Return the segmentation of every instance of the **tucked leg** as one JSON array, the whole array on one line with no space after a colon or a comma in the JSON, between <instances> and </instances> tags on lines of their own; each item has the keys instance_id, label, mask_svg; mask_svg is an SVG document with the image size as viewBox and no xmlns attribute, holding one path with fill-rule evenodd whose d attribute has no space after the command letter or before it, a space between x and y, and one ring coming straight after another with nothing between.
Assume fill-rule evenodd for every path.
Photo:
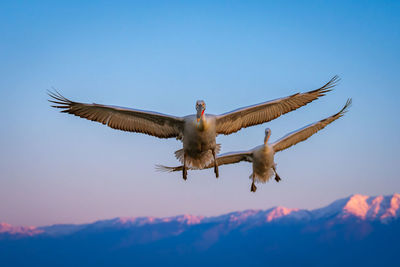
<instances>
[{"instance_id":1,"label":"tucked leg","mask_svg":"<svg viewBox=\"0 0 400 267\"><path fill-rule=\"evenodd\" d=\"M184 181L185 180L187 180L187 173L186 158L186 154L184 153L183 167L182 172Z\"/></svg>"},{"instance_id":2,"label":"tucked leg","mask_svg":"<svg viewBox=\"0 0 400 267\"><path fill-rule=\"evenodd\" d=\"M275 173L275 178L276 182L278 182L282 180L278 174L277 174L275 166L273 167L272 167Z\"/></svg>"},{"instance_id":3,"label":"tucked leg","mask_svg":"<svg viewBox=\"0 0 400 267\"><path fill-rule=\"evenodd\" d=\"M256 192L257 188L255 185L255 175L253 172L252 177L251 192Z\"/></svg>"},{"instance_id":4,"label":"tucked leg","mask_svg":"<svg viewBox=\"0 0 400 267\"><path fill-rule=\"evenodd\" d=\"M219 176L218 163L217 163L215 150L212 150L213 157L214 163L214 172L216 176L217 179Z\"/></svg>"}]
</instances>

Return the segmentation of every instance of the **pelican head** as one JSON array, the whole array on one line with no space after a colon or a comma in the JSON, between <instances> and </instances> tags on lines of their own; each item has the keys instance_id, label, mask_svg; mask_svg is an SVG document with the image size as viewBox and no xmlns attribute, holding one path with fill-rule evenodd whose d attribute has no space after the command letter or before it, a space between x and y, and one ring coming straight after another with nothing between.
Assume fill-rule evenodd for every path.
<instances>
[{"instance_id":1,"label":"pelican head","mask_svg":"<svg viewBox=\"0 0 400 267\"><path fill-rule=\"evenodd\" d=\"M266 145L268 141L271 134L271 129L270 128L266 128L265 131L264 145L265 143Z\"/></svg>"},{"instance_id":2,"label":"pelican head","mask_svg":"<svg viewBox=\"0 0 400 267\"><path fill-rule=\"evenodd\" d=\"M201 118L204 114L204 112L206 108L205 102L202 100L198 100L196 103L196 108L197 114L196 112L197 122L199 122Z\"/></svg>"}]
</instances>

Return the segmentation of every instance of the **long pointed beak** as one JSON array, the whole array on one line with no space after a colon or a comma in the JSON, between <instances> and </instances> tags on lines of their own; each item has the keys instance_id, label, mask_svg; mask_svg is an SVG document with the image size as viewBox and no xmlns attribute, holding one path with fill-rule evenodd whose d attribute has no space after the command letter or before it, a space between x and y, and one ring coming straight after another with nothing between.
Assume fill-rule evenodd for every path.
<instances>
[{"instance_id":1,"label":"long pointed beak","mask_svg":"<svg viewBox=\"0 0 400 267\"><path fill-rule=\"evenodd\" d=\"M197 113L197 122L199 122L201 118L204 114L204 111L206 110L202 110L199 116L199 113Z\"/></svg>"},{"instance_id":2,"label":"long pointed beak","mask_svg":"<svg viewBox=\"0 0 400 267\"><path fill-rule=\"evenodd\" d=\"M267 144L270 136L268 135L270 134L266 135L264 139L264 143Z\"/></svg>"}]
</instances>

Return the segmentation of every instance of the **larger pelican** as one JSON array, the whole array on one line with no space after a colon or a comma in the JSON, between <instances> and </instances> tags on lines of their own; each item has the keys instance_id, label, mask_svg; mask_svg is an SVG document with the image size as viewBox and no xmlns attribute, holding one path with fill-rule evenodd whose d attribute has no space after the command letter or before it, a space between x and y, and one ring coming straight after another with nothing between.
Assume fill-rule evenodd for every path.
<instances>
[{"instance_id":1,"label":"larger pelican","mask_svg":"<svg viewBox=\"0 0 400 267\"><path fill-rule=\"evenodd\" d=\"M187 180L187 167L200 168L213 164L215 174L218 178L218 165L214 160L220 149L220 145L216 143L216 135L221 134L227 135L239 131L240 129L270 121L284 114L297 109L319 98L336 85L339 77L335 76L321 88L304 93L297 93L290 96L242 108L220 115L205 114L206 105L204 101L200 100L196 102L196 114L183 117L177 117L149 111L97 104L80 103L69 100L58 93L49 92L50 102L54 103L53 107L62 109L63 112L75 115L89 120L96 121L115 129L146 134L161 138L177 138L183 142L183 148L174 153L183 165L182 169L183 179Z\"/></svg>"},{"instance_id":2,"label":"larger pelican","mask_svg":"<svg viewBox=\"0 0 400 267\"><path fill-rule=\"evenodd\" d=\"M267 144L271 134L271 131L268 127L265 132L264 144L261 145L247 151L236 152L232 152L220 155L216 159L217 165L222 165L238 163L242 161L252 162L253 171L249 178L252 179L251 191L255 192L257 188L255 185L255 181L266 183L275 173L275 179L278 183L281 179L277 173L274 158L275 153L286 149L300 142L304 141L316 133L324 128L329 124L343 116L347 111L352 102L349 98L345 105L338 113L314 123L288 134L272 144ZM173 172L182 170L183 166L171 167L159 165L156 168L162 171L166 171ZM210 163L205 169L213 167Z\"/></svg>"}]
</instances>

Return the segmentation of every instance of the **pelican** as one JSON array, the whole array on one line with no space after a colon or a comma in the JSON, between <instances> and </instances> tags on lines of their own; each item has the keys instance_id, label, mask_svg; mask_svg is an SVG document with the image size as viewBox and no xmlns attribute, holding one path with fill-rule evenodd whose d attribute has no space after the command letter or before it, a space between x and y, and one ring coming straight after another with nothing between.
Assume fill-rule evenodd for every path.
<instances>
[{"instance_id":1,"label":"pelican","mask_svg":"<svg viewBox=\"0 0 400 267\"><path fill-rule=\"evenodd\" d=\"M252 162L253 171L249 178L252 179L251 192L255 192L257 188L255 185L255 181L265 183L274 175L276 182L279 182L281 179L276 170L276 165L274 161L274 157L275 153L286 149L300 142L304 141L316 133L324 128L329 124L343 116L348 110L351 104L352 100L348 99L344 107L337 113L331 116L306 126L293 132L288 134L277 141L271 144L268 143L271 133L270 129L266 128L265 133L264 144L261 145L247 151L236 152L232 152L220 155L216 159L217 164L220 166L222 165L238 163L242 161ZM157 165L157 170L172 172L182 170L183 166L171 167L161 165ZM212 168L211 164L203 169Z\"/></svg>"},{"instance_id":2,"label":"pelican","mask_svg":"<svg viewBox=\"0 0 400 267\"><path fill-rule=\"evenodd\" d=\"M48 100L53 103L52 107L62 109L61 112L72 114L89 120L99 122L114 129L146 134L160 138L175 138L182 141L184 148L175 152L175 156L183 165L182 169L183 179L187 180L187 167L200 169L212 164L217 179L219 175L215 159L220 150L220 144L216 144L216 135L221 134L227 135L238 131L243 128L264 123L277 118L282 115L299 108L315 100L329 92L338 83L339 77L335 76L321 88L303 93L298 93L285 97L251 106L241 108L219 115L205 114L206 106L204 100L197 100L196 105L196 114L182 117L172 116L155 112L107 105L74 102L64 97L59 92L47 92L52 99Z\"/></svg>"}]
</instances>

